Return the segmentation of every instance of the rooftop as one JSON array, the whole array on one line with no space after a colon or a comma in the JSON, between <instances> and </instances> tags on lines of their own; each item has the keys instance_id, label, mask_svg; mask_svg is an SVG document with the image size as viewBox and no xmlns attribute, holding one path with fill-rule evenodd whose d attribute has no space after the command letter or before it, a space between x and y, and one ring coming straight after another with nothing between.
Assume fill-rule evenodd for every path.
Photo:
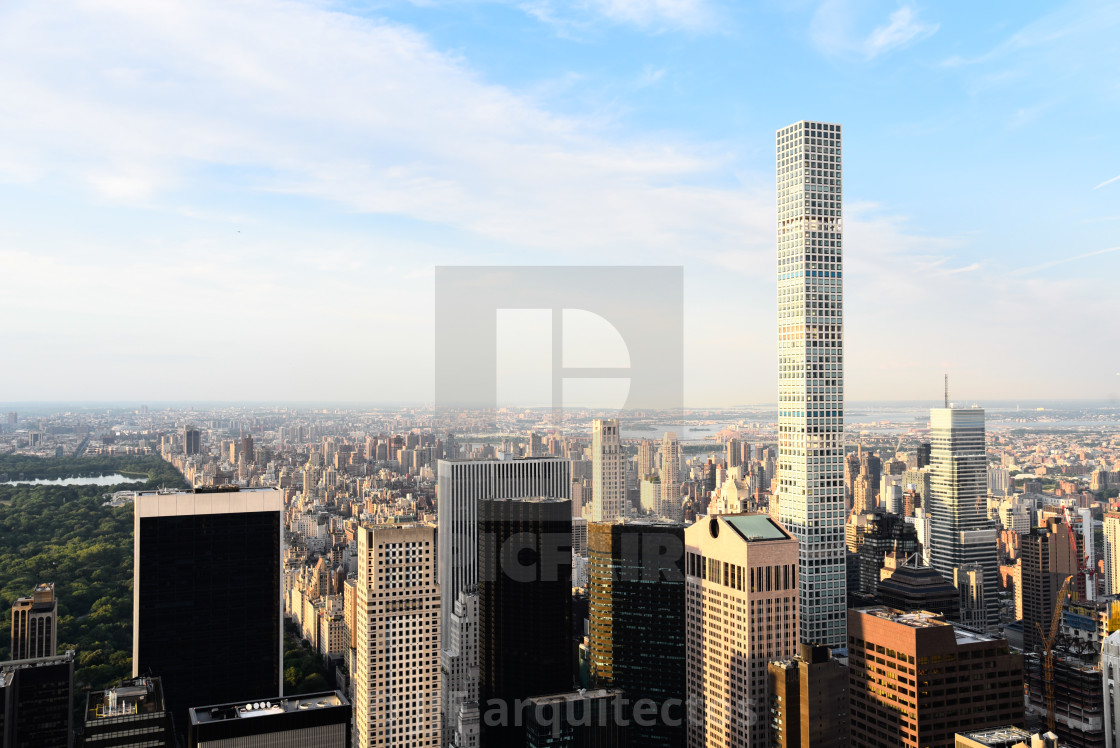
<instances>
[{"instance_id":1,"label":"rooftop","mask_svg":"<svg viewBox=\"0 0 1120 748\"><path fill-rule=\"evenodd\" d=\"M965 644L991 642L997 641L997 638L975 631L964 628L956 624L946 621L941 614L925 611L919 611L905 612L883 606L874 606L865 608L855 609L862 614L870 615L914 628L926 628L951 627L955 633L958 644Z\"/></svg>"},{"instance_id":2,"label":"rooftop","mask_svg":"<svg viewBox=\"0 0 1120 748\"><path fill-rule=\"evenodd\" d=\"M191 723L195 725L216 723L225 721L273 716L287 713L345 707L350 705L340 691L331 691L283 698L272 701L255 702L196 707L189 709Z\"/></svg>"},{"instance_id":3,"label":"rooftop","mask_svg":"<svg viewBox=\"0 0 1120 748\"><path fill-rule=\"evenodd\" d=\"M621 695L622 691L618 689L611 689L601 688L592 690L583 689L555 694L544 695L532 698L531 701L536 705L560 704L606 698Z\"/></svg>"},{"instance_id":4,"label":"rooftop","mask_svg":"<svg viewBox=\"0 0 1120 748\"><path fill-rule=\"evenodd\" d=\"M47 657L12 660L0 663L0 688L7 687L14 678L15 671L41 667L68 664L73 662L75 658L75 650L68 650L61 654Z\"/></svg>"},{"instance_id":5,"label":"rooftop","mask_svg":"<svg viewBox=\"0 0 1120 748\"><path fill-rule=\"evenodd\" d=\"M117 688L92 692L88 695L85 716L86 723L108 718L160 712L164 710L161 684L158 678L141 677L127 681Z\"/></svg>"},{"instance_id":6,"label":"rooftop","mask_svg":"<svg viewBox=\"0 0 1120 748\"><path fill-rule=\"evenodd\" d=\"M735 529L738 534L748 541L757 541L789 539L791 537L767 514L756 513L748 514L722 515L721 518Z\"/></svg>"},{"instance_id":7,"label":"rooftop","mask_svg":"<svg viewBox=\"0 0 1120 748\"><path fill-rule=\"evenodd\" d=\"M1029 742L1031 738L1031 732L1015 726L1002 726L1004 727L991 728L961 733L959 735L982 744L996 746L1012 745L1019 742Z\"/></svg>"}]
</instances>

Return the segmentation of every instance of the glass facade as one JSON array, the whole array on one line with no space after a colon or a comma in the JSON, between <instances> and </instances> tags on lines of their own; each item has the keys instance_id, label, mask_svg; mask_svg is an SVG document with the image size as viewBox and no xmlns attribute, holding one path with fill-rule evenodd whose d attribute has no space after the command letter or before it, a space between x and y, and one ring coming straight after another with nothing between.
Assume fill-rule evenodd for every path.
<instances>
[{"instance_id":1,"label":"glass facade","mask_svg":"<svg viewBox=\"0 0 1120 748\"><path fill-rule=\"evenodd\" d=\"M142 517L138 520L135 651L134 672L162 678L166 707L172 712L178 729L185 729L187 708L237 700L274 698L281 695L281 516L279 511Z\"/></svg>"}]
</instances>

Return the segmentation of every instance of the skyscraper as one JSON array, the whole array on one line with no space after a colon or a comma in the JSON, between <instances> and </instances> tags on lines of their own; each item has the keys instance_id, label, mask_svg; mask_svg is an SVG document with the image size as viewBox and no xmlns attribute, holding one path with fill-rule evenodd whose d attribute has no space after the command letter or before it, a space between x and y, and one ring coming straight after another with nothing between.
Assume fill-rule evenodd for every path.
<instances>
[{"instance_id":1,"label":"skyscraper","mask_svg":"<svg viewBox=\"0 0 1120 748\"><path fill-rule=\"evenodd\" d=\"M188 456L196 455L201 452L201 444L200 431L194 427L190 425L184 427L184 454Z\"/></svg>"},{"instance_id":2,"label":"skyscraper","mask_svg":"<svg viewBox=\"0 0 1120 748\"><path fill-rule=\"evenodd\" d=\"M685 695L685 583L683 562L684 530L681 524L643 519L616 523L591 523L588 528L590 607L589 628L591 675L594 686L620 688L631 705L646 698L656 705L656 714L630 730L635 744L647 748L675 748L684 744L683 706Z\"/></svg>"},{"instance_id":3,"label":"skyscraper","mask_svg":"<svg viewBox=\"0 0 1120 748\"><path fill-rule=\"evenodd\" d=\"M448 629L440 632L444 647L441 651L440 661L444 679L442 685L444 745L455 748L478 748L479 707L478 702L479 677L478 664L478 595L474 591L461 593L455 604Z\"/></svg>"},{"instance_id":4,"label":"skyscraper","mask_svg":"<svg viewBox=\"0 0 1120 748\"><path fill-rule=\"evenodd\" d=\"M931 408L931 476L929 504L931 565L947 579L954 579L954 567L973 564L982 571L987 628L994 629L999 625L997 532L987 520L985 430L985 414L982 408Z\"/></svg>"},{"instance_id":5,"label":"skyscraper","mask_svg":"<svg viewBox=\"0 0 1120 748\"><path fill-rule=\"evenodd\" d=\"M1024 724L1024 663L1022 654L1012 654L1007 641L962 629L926 611L907 613L880 606L849 610L851 746L953 747L954 733L1009 724ZM968 666L969 676L957 676Z\"/></svg>"},{"instance_id":6,"label":"skyscraper","mask_svg":"<svg viewBox=\"0 0 1120 748\"><path fill-rule=\"evenodd\" d=\"M72 731L75 651L69 650L62 655L0 662L0 746L16 748L71 748L74 744Z\"/></svg>"},{"instance_id":7,"label":"skyscraper","mask_svg":"<svg viewBox=\"0 0 1120 748\"><path fill-rule=\"evenodd\" d=\"M282 610L281 559L283 492L274 489L195 491L170 494L137 493L134 504L133 677L148 675L161 677L166 705L180 730L186 729L188 708L251 699L279 698L282 687Z\"/></svg>"},{"instance_id":8,"label":"skyscraper","mask_svg":"<svg viewBox=\"0 0 1120 748\"><path fill-rule=\"evenodd\" d=\"M661 496L660 511L661 516L673 522L678 522L683 519L680 495L681 484L680 477L680 444L675 433L667 432L664 436L662 444Z\"/></svg>"},{"instance_id":9,"label":"skyscraper","mask_svg":"<svg viewBox=\"0 0 1120 748\"><path fill-rule=\"evenodd\" d=\"M618 419L594 419L592 426L592 501L589 519L597 522L614 520L622 515L625 496L625 488L624 459L621 444Z\"/></svg>"},{"instance_id":10,"label":"skyscraper","mask_svg":"<svg viewBox=\"0 0 1120 748\"><path fill-rule=\"evenodd\" d=\"M1104 563L1105 595L1111 595L1120 594L1120 512L1107 512L1104 517Z\"/></svg>"},{"instance_id":11,"label":"skyscraper","mask_svg":"<svg viewBox=\"0 0 1120 748\"><path fill-rule=\"evenodd\" d=\"M461 593L476 586L478 582L478 503L487 499L539 497L570 498L572 482L571 461L563 458L535 458L514 460L439 460L438 467L438 578L441 594L441 630L448 631L455 603Z\"/></svg>"},{"instance_id":12,"label":"skyscraper","mask_svg":"<svg viewBox=\"0 0 1120 748\"><path fill-rule=\"evenodd\" d=\"M358 529L357 644L354 672L356 745L360 748L381 748L387 746L438 746L441 738L440 591L436 579L436 531L432 526L410 524L365 526Z\"/></svg>"},{"instance_id":13,"label":"skyscraper","mask_svg":"<svg viewBox=\"0 0 1120 748\"><path fill-rule=\"evenodd\" d=\"M54 595L54 582L36 585L31 597L17 599L12 608L10 657L14 660L55 656L57 652L57 602Z\"/></svg>"},{"instance_id":14,"label":"skyscraper","mask_svg":"<svg viewBox=\"0 0 1120 748\"><path fill-rule=\"evenodd\" d=\"M768 666L771 744L775 748L846 748L849 744L849 718L848 668L838 660L832 659L829 648L819 645L801 644L798 656L790 660L771 661Z\"/></svg>"},{"instance_id":15,"label":"skyscraper","mask_svg":"<svg viewBox=\"0 0 1120 748\"><path fill-rule=\"evenodd\" d=\"M1078 574L1078 553L1076 543L1071 530L1061 517L1050 517L1045 527L1032 529L1020 537L1023 647L1025 652L1041 651L1043 644L1039 630L1049 632L1055 605L1060 605L1056 597L1066 578Z\"/></svg>"},{"instance_id":16,"label":"skyscraper","mask_svg":"<svg viewBox=\"0 0 1120 748\"><path fill-rule=\"evenodd\" d=\"M567 692L572 687L571 608L571 515L570 500L543 497L526 499L492 499L479 502L479 649L481 730L480 745L490 748L524 748L526 739L523 721L516 712L532 697Z\"/></svg>"},{"instance_id":17,"label":"skyscraper","mask_svg":"<svg viewBox=\"0 0 1120 748\"><path fill-rule=\"evenodd\" d=\"M797 652L798 626L797 541L766 514L717 515L685 529L686 559L686 646L689 717L687 732L687 748L762 748L767 745L768 722L760 717L768 707L767 662L790 658Z\"/></svg>"},{"instance_id":18,"label":"skyscraper","mask_svg":"<svg viewBox=\"0 0 1120 748\"><path fill-rule=\"evenodd\" d=\"M842 648L846 641L846 594L844 532L843 362L841 125L802 121L777 132L777 246L779 385L779 511L782 524L799 542L801 641Z\"/></svg>"},{"instance_id":19,"label":"skyscraper","mask_svg":"<svg viewBox=\"0 0 1120 748\"><path fill-rule=\"evenodd\" d=\"M645 479L655 474L654 449L653 443L648 439L643 439L638 446L637 461L637 476L639 480Z\"/></svg>"}]
</instances>

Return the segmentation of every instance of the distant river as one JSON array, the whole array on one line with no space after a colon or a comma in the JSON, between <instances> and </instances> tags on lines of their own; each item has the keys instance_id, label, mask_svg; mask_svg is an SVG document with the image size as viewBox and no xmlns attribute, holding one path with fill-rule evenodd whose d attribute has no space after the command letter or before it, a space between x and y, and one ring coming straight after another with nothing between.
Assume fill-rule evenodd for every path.
<instances>
[{"instance_id":1,"label":"distant river","mask_svg":"<svg viewBox=\"0 0 1120 748\"><path fill-rule=\"evenodd\" d=\"M129 483L139 483L146 482L147 478L137 478L127 477L121 474L113 474L94 477L76 477L52 479L38 479L18 481L16 480L0 482L0 485L39 485L60 486L83 485L108 486Z\"/></svg>"}]
</instances>

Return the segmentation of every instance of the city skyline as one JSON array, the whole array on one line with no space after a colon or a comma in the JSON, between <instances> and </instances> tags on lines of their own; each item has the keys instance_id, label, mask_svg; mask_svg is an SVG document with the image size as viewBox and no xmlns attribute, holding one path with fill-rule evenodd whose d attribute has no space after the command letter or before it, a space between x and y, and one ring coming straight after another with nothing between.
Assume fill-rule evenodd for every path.
<instances>
[{"instance_id":1,"label":"city skyline","mask_svg":"<svg viewBox=\"0 0 1120 748\"><path fill-rule=\"evenodd\" d=\"M428 402L432 383L432 266L436 264L682 264L685 270L686 402L713 406L762 401L773 390L771 221L773 217L771 132L800 116L844 123L848 153L846 233L850 247L848 399L914 399L937 387L935 376L947 368L970 401L992 397L1055 398L1072 391L1102 400L1120 394L1115 362L1117 302L1108 285L1120 259L1114 235L1119 164L1107 133L1118 99L1106 71L1120 11L1106 3L1022 4L1013 9L951 9L917 4L828 2L747 9L719 2L583 4L393 3L378 5L198 3L172 17L139 3L103 8L21 5L4 8L1 82L17 104L0 123L0 215L5 225L0 263L16 282L0 300L6 358L0 389L16 400L222 399L315 400L328 381L333 398ZM296 339L347 352L345 365L274 366L268 358ZM1059 356L1026 356L1037 339L1058 336L1079 353L1076 368ZM216 361L244 360L244 373L231 378ZM789 102L789 90L803 92L814 105ZM321 50L295 64L290 50ZM63 74L74 66L90 71L80 79ZM917 334L921 347L898 345Z\"/></svg>"}]
</instances>

